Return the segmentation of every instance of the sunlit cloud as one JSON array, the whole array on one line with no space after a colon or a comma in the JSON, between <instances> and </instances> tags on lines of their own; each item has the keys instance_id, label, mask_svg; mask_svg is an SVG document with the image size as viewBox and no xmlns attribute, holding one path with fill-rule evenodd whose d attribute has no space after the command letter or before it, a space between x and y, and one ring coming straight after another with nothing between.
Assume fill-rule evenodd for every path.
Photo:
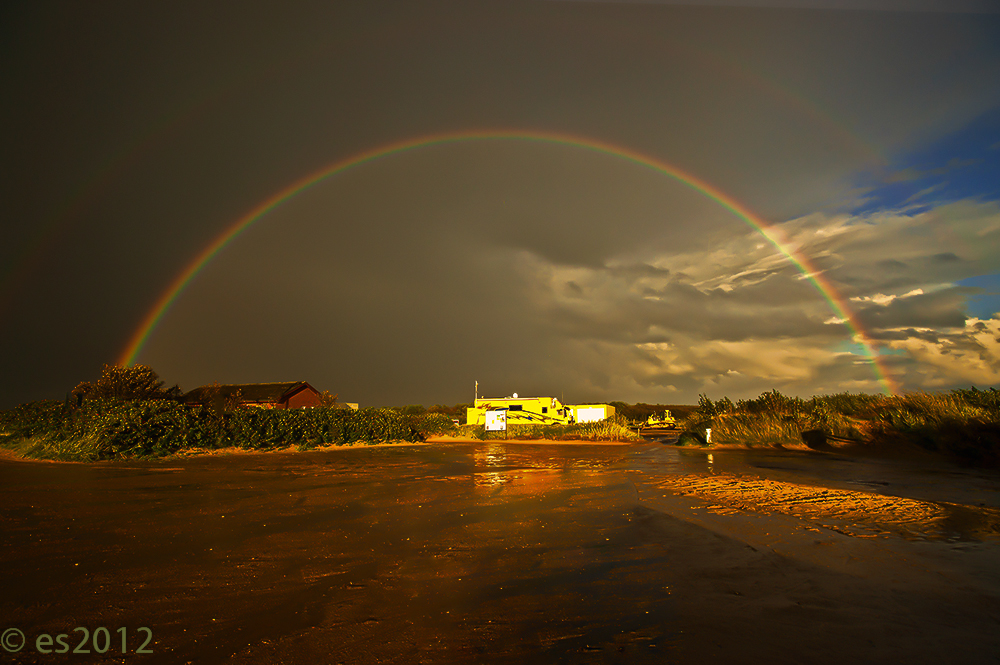
<instances>
[{"instance_id":1,"label":"sunlit cloud","mask_svg":"<svg viewBox=\"0 0 1000 665\"><path fill-rule=\"evenodd\" d=\"M931 334L909 334L901 339L888 341L887 345L893 349L903 351L912 365L908 371L920 378L920 385L930 388L950 387L957 384L980 385L992 385L1000 382L1000 318L985 320L970 317L960 331L935 331Z\"/></svg>"},{"instance_id":2,"label":"sunlit cloud","mask_svg":"<svg viewBox=\"0 0 1000 665\"><path fill-rule=\"evenodd\" d=\"M841 317L833 316L824 300L776 250L749 230L705 251L660 254L639 265L618 258L602 267L561 266L524 252L519 264L535 308L561 334L579 344L598 343L602 353L585 355L594 376L612 376L618 366L637 385L748 393L775 385L806 392L808 386L822 385L826 391L852 390L872 384L870 359L842 349L849 335ZM864 216L815 214L788 221L780 227L785 239L819 264L850 297L849 304L871 338L877 340L903 384L945 386L963 382L991 383L997 381L1000 344L990 334L999 322L969 318L966 305L972 290L952 283L970 270L989 271L1000 251L1000 234L981 232L1000 219L995 203L959 202L918 214L892 213Z\"/></svg>"}]
</instances>

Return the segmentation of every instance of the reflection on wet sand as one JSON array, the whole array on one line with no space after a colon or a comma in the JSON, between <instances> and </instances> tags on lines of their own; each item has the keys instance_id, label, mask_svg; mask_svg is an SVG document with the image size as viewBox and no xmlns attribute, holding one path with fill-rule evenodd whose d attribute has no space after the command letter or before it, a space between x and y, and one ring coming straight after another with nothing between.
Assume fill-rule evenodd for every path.
<instances>
[{"instance_id":1,"label":"reflection on wet sand","mask_svg":"<svg viewBox=\"0 0 1000 665\"><path fill-rule=\"evenodd\" d=\"M540 494L558 487L577 487L587 479L607 468L612 462L607 459L596 459L585 456L569 454L565 452L544 454L544 446L535 446L528 451L524 445L511 446L501 443L490 442L477 447L472 454L475 467L474 484L480 494L492 494L502 487L505 495L521 495Z\"/></svg>"},{"instance_id":2,"label":"reflection on wet sand","mask_svg":"<svg viewBox=\"0 0 1000 665\"><path fill-rule=\"evenodd\" d=\"M498 487L512 482L516 476L512 472L498 469L505 469L507 464L505 447L499 444L488 444L483 447L474 451L473 458L475 465L475 487L492 490ZM485 471L481 469L494 469Z\"/></svg>"}]
</instances>

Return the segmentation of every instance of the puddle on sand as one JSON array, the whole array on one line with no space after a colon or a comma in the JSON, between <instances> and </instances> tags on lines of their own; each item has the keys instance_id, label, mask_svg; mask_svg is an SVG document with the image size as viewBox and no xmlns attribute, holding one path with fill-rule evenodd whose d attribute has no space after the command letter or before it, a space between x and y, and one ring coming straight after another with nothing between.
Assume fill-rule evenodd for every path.
<instances>
[{"instance_id":1,"label":"puddle on sand","mask_svg":"<svg viewBox=\"0 0 1000 665\"><path fill-rule=\"evenodd\" d=\"M1000 510L993 508L926 501L867 492L835 489L726 474L686 474L668 477L657 483L657 487L684 496L693 496L708 502L707 510L724 514L734 514L742 511L762 513L781 513L809 520L820 526L851 536L866 537L895 535L908 539L962 541L977 541L992 537L1000 537ZM872 486L882 485L879 481L873 481Z\"/></svg>"}]
</instances>

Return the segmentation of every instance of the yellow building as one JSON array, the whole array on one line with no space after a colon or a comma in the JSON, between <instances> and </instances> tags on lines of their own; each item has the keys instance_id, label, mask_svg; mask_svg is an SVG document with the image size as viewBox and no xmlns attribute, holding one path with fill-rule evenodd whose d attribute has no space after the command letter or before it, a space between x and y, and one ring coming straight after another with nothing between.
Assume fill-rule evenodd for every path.
<instances>
[{"instance_id":1,"label":"yellow building","mask_svg":"<svg viewBox=\"0 0 1000 665\"><path fill-rule=\"evenodd\" d=\"M616 410L610 405L564 405L555 397L519 397L516 393L512 396L501 398L477 398L473 407L467 408L467 424L485 426L487 411L506 410L506 421L508 425L523 425L527 424L544 425L596 422L613 416Z\"/></svg>"}]
</instances>

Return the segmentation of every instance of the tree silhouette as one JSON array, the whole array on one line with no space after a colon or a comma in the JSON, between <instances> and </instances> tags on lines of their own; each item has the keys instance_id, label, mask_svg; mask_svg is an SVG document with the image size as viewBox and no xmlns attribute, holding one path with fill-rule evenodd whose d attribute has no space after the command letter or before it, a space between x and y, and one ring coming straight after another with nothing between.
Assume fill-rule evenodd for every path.
<instances>
[{"instance_id":1,"label":"tree silhouette","mask_svg":"<svg viewBox=\"0 0 1000 665\"><path fill-rule=\"evenodd\" d=\"M178 385L166 390L162 387L164 383L153 369L144 365L126 367L104 364L100 378L94 383L84 381L77 385L71 393L77 397L78 405L85 399L114 399L129 400L178 399L181 393Z\"/></svg>"}]
</instances>

